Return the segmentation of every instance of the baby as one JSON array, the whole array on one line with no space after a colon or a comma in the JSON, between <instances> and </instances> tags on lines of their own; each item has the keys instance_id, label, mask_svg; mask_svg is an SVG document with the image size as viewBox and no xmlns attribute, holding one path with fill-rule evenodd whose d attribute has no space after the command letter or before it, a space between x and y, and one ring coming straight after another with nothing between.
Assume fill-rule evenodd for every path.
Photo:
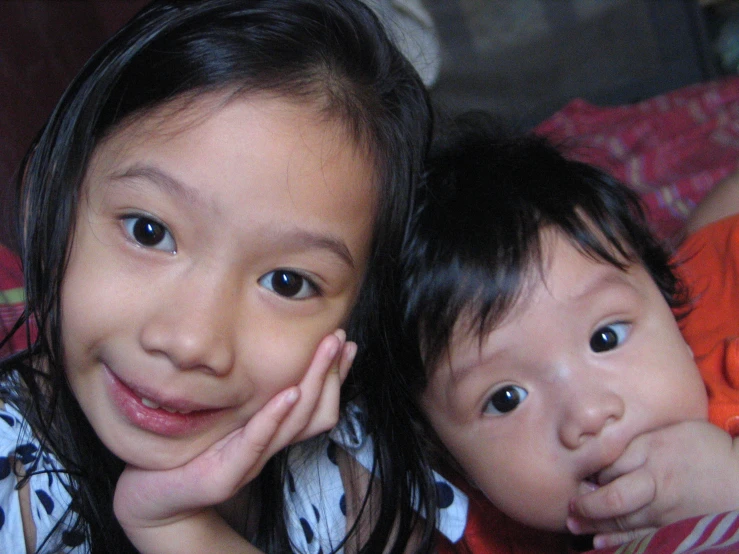
<instances>
[{"instance_id":1,"label":"baby","mask_svg":"<svg viewBox=\"0 0 739 554\"><path fill-rule=\"evenodd\" d=\"M669 254L650 233L636 194L594 167L567 159L540 137L505 137L489 119L467 115L431 158L425 201L415 217L404 260L405 328L423 363L408 366L408 382L436 440L463 476L505 514L531 527L555 532L595 533L595 547L617 543L683 517L739 507L739 461L731 435L708 422L708 399L701 373L676 321L688 312L686 291L674 272Z\"/></svg>"}]
</instances>

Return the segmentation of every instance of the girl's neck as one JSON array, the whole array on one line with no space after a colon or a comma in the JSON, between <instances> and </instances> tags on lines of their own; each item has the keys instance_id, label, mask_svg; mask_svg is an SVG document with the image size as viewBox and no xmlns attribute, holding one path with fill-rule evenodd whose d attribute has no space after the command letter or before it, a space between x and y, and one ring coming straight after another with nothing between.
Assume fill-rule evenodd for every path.
<instances>
[{"instance_id":1,"label":"girl's neck","mask_svg":"<svg viewBox=\"0 0 739 554\"><path fill-rule=\"evenodd\" d=\"M259 500L255 497L256 491L256 487L252 487L248 484L228 500L216 506L216 510L232 528L238 532L242 537L251 537L255 535L258 522L256 516L259 512Z\"/></svg>"}]
</instances>

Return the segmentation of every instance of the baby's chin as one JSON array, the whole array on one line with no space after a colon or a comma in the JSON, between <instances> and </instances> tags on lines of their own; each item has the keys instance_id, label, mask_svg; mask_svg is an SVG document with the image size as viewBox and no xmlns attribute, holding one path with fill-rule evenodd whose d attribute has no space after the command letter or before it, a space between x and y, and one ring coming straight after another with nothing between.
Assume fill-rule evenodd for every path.
<instances>
[{"instance_id":1,"label":"baby's chin","mask_svg":"<svg viewBox=\"0 0 739 554\"><path fill-rule=\"evenodd\" d=\"M542 504L534 499L532 502L516 503L515 507L501 506L485 495L490 501L495 506L508 517L526 526L536 530L554 533L569 533L567 526L567 519L569 515L569 510L570 498L561 498L559 502L552 502L551 497L546 499L550 507L546 512L542 513Z\"/></svg>"},{"instance_id":2,"label":"baby's chin","mask_svg":"<svg viewBox=\"0 0 739 554\"><path fill-rule=\"evenodd\" d=\"M600 488L598 481L598 474L593 474L586 477L578 483L573 483L572 487L573 493L567 498L562 498L558 501L553 501L551 497L547 499L550 509L546 512L542 512L543 507L541 503L533 502L518 509L518 514L510 513L505 514L533 529L550 532L570 534L567 524L567 519L571 516L570 505L573 498L592 492Z\"/></svg>"},{"instance_id":3,"label":"baby's chin","mask_svg":"<svg viewBox=\"0 0 739 554\"><path fill-rule=\"evenodd\" d=\"M524 516L520 517L516 517L511 514L507 514L517 521L531 528L536 530L554 533L569 533L566 522L568 515L568 511L562 511L545 518L532 518Z\"/></svg>"}]
</instances>

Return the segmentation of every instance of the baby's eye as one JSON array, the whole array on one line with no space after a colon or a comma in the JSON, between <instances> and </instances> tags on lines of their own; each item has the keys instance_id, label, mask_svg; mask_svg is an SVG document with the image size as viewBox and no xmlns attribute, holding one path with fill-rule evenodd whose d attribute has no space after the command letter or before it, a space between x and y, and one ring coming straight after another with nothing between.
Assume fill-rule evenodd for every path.
<instances>
[{"instance_id":1,"label":"baby's eye","mask_svg":"<svg viewBox=\"0 0 739 554\"><path fill-rule=\"evenodd\" d=\"M507 385L494 392L485 407L484 414L501 415L510 412L517 408L524 400L528 396L528 392L522 387L515 385Z\"/></svg>"},{"instance_id":2,"label":"baby's eye","mask_svg":"<svg viewBox=\"0 0 739 554\"><path fill-rule=\"evenodd\" d=\"M319 292L317 288L309 279L294 271L281 269L267 273L259 279L259 284L271 291L279 295L287 298L300 300L316 296Z\"/></svg>"},{"instance_id":3,"label":"baby's eye","mask_svg":"<svg viewBox=\"0 0 739 554\"><path fill-rule=\"evenodd\" d=\"M590 339L590 347L593 352L599 353L611 350L622 344L629 334L631 326L630 324L621 322L607 325L597 329Z\"/></svg>"},{"instance_id":4,"label":"baby's eye","mask_svg":"<svg viewBox=\"0 0 739 554\"><path fill-rule=\"evenodd\" d=\"M176 253L176 245L173 237L165 225L151 218L143 216L130 216L123 219L124 226L129 235L139 244L145 247L157 249L172 253Z\"/></svg>"}]
</instances>

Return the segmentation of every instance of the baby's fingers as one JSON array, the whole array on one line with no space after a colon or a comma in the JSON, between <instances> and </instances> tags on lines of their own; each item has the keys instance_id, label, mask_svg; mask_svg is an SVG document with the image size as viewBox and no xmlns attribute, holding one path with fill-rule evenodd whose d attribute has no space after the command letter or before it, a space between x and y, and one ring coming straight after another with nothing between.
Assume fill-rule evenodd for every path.
<instances>
[{"instance_id":1,"label":"baby's fingers","mask_svg":"<svg viewBox=\"0 0 739 554\"><path fill-rule=\"evenodd\" d=\"M657 528L646 528L628 531L594 535L593 542L593 549L602 549L619 546L619 545L642 538L654 532Z\"/></svg>"},{"instance_id":2,"label":"baby's fingers","mask_svg":"<svg viewBox=\"0 0 739 554\"><path fill-rule=\"evenodd\" d=\"M644 467L647 462L647 457L648 441L646 436L640 436L635 439L625 450L619 458L614 463L600 471L598 475L598 483L603 486L608 484L624 475L634 472L639 468Z\"/></svg>"},{"instance_id":3,"label":"baby's fingers","mask_svg":"<svg viewBox=\"0 0 739 554\"><path fill-rule=\"evenodd\" d=\"M651 474L642 468L622 476L606 485L572 499L570 506L572 517L568 519L568 526L573 533L602 533L619 532L642 528L649 525L645 508L654 500L656 493L656 484Z\"/></svg>"}]
</instances>

